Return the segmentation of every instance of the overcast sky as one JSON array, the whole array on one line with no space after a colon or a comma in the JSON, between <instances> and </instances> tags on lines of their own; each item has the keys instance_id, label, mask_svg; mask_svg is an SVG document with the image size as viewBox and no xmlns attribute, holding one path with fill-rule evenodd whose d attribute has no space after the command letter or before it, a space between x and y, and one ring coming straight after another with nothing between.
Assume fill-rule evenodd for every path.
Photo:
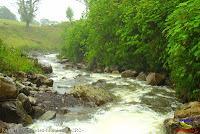
<instances>
[{"instance_id":1,"label":"overcast sky","mask_svg":"<svg viewBox=\"0 0 200 134\"><path fill-rule=\"evenodd\" d=\"M67 7L71 7L73 9L74 13L74 17L75 19L79 19L82 15L82 14L85 10L85 6L81 3L80 3L75 0L40 0L39 10L37 12L36 19L39 20L43 18L46 18L53 21L63 21L67 20L66 17L66 11ZM12 12L16 14L19 19L18 11L18 7L16 3L17 0L0 0L0 6L5 6L9 8Z\"/></svg>"}]
</instances>

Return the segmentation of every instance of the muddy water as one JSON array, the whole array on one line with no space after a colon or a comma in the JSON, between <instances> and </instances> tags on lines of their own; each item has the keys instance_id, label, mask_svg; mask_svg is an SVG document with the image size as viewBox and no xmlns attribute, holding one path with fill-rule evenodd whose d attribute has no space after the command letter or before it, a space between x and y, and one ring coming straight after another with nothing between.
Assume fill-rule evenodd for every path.
<instances>
[{"instance_id":1,"label":"muddy water","mask_svg":"<svg viewBox=\"0 0 200 134\"><path fill-rule=\"evenodd\" d=\"M97 81L101 79L106 80L107 84L109 85L107 90L108 90L119 98L119 101L111 102L101 107L97 108L92 108L80 107L68 108L73 112L68 114L64 116L59 116L55 119L51 121L36 121L30 128L34 129L36 133L40 134L54 134L52 133L60 134L65 132L57 132L65 127L71 128L73 134L140 134L164 134L164 130L162 126L164 119L171 117L174 110L180 104L177 100L175 96L175 92L167 87L162 87L150 86L143 82L131 79L125 79L118 75L98 73L92 73L81 70L71 69L65 69L63 64L58 63L57 57L56 59L56 54L51 54L49 55L39 56L38 58L40 62L47 64L51 64L53 68L53 73L50 77L54 80L54 88L52 88L61 94L69 92L71 87L78 84L90 84ZM56 132L48 130L59 130Z\"/></svg>"}]
</instances>

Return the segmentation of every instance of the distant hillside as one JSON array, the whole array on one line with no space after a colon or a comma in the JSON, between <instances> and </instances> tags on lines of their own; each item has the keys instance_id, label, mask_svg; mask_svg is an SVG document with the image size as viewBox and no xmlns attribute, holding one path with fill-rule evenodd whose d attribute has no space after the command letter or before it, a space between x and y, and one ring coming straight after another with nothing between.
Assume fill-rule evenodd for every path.
<instances>
[{"instance_id":1,"label":"distant hillside","mask_svg":"<svg viewBox=\"0 0 200 134\"><path fill-rule=\"evenodd\" d=\"M10 46L17 48L28 50L58 50L59 48L63 42L61 36L63 28L63 25L45 26L40 26L34 25L29 28L31 29L26 29L25 24L21 22L0 19L0 39L2 39L4 43Z\"/></svg>"}]
</instances>

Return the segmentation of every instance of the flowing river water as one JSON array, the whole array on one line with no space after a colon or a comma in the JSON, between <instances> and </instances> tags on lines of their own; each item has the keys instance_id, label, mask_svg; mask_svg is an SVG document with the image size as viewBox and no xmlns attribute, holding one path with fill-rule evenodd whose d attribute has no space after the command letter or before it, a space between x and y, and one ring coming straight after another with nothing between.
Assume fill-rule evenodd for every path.
<instances>
[{"instance_id":1,"label":"flowing river water","mask_svg":"<svg viewBox=\"0 0 200 134\"><path fill-rule=\"evenodd\" d=\"M108 89L111 93L120 98L120 100L118 101L111 102L103 106L96 108L89 108L77 106L78 107L68 108L72 111L74 111L73 114L67 114L64 116L59 116L55 119L50 121L37 121L29 127L39 134L54 134L52 133L58 134L63 132L52 132L44 131L48 128L52 128L58 130L63 128L68 127L72 130L72 134L139 134L165 134L162 124L165 119L173 116L173 112L176 107L180 104L176 98L174 90L166 87L151 86L142 81L137 81L137 80L121 78L121 76L116 74L94 73L89 72L81 70L73 69L65 69L63 65L58 62L59 61L56 57L56 54L49 54L49 55L38 56L39 61L48 64L52 64L53 72L50 76L54 81L53 91L54 90L61 94L69 92L71 87L75 85L86 84L90 84L99 80L106 80L107 84L110 84L109 89ZM75 77L81 74L81 77L77 78Z\"/></svg>"}]
</instances>

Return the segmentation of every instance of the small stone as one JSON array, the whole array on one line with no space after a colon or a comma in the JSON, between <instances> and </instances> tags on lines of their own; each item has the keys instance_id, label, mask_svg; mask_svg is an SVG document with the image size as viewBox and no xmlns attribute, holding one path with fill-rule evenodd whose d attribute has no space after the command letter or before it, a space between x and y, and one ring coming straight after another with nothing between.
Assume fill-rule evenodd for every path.
<instances>
[{"instance_id":1,"label":"small stone","mask_svg":"<svg viewBox=\"0 0 200 134\"><path fill-rule=\"evenodd\" d=\"M43 114L40 118L40 120L51 120L55 118L56 116L56 112L54 111L47 111L47 112Z\"/></svg>"}]
</instances>

